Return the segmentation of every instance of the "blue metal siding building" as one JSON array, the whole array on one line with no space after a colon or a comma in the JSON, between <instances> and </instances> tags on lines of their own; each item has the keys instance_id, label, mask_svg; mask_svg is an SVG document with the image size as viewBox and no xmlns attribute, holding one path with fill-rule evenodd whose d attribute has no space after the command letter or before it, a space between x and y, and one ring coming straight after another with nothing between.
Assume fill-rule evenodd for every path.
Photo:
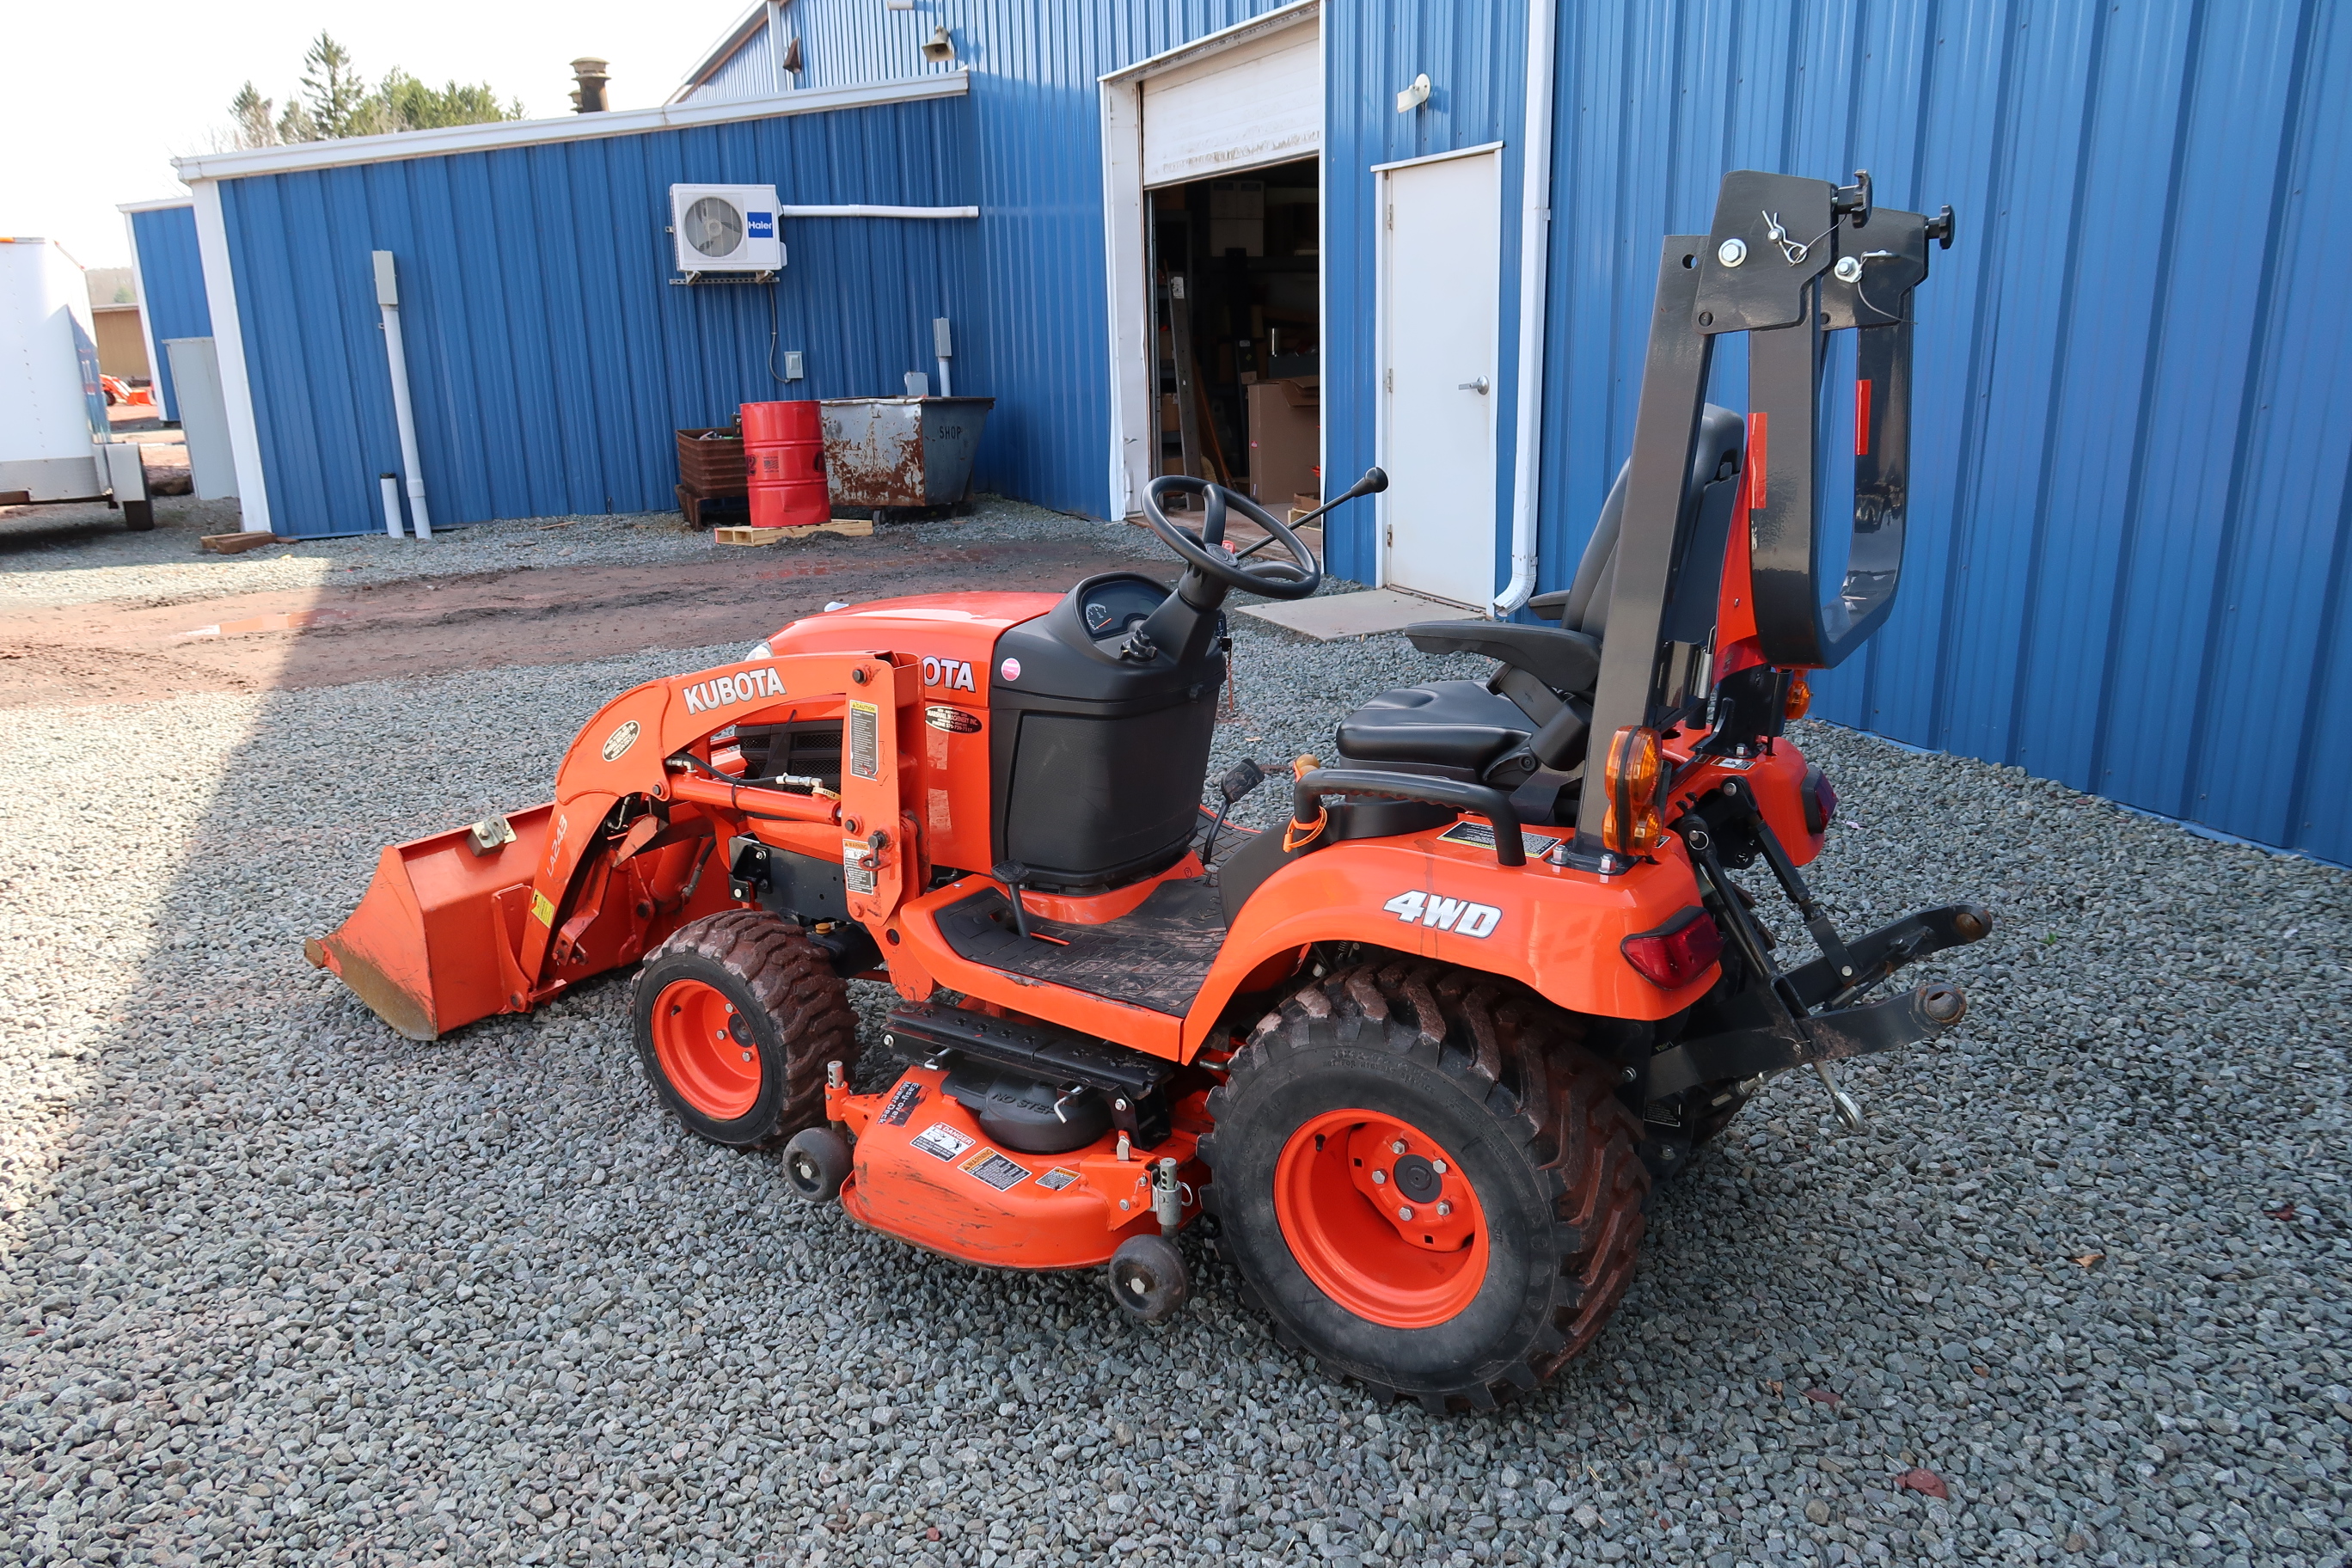
<instances>
[{"instance_id":1,"label":"blue metal siding building","mask_svg":"<svg viewBox=\"0 0 2352 1568\"><path fill-rule=\"evenodd\" d=\"M789 287L669 286L668 186L673 183L775 183L785 204L969 205L958 102L947 100L226 181L221 196L247 341L272 510L299 533L352 533L382 526L375 474L401 467L369 256L381 247L396 255L423 469L446 521L668 509L677 479L672 428L728 424L744 400L893 391L905 370L929 363L929 321L969 317L971 224L915 220L785 220ZM771 337L807 354L809 379L787 385L771 369ZM332 267L319 266L320 235L332 235Z\"/></svg>"},{"instance_id":2,"label":"blue metal siding building","mask_svg":"<svg viewBox=\"0 0 2352 1568\"><path fill-rule=\"evenodd\" d=\"M2352 11L2310 0L1558 0L1539 478L1539 588L1563 585L1630 440L1657 237L1706 228L1720 173L1747 165L1827 176L1868 167L1889 205L1958 209L1960 237L1922 294L1910 568L1893 620L1860 658L1818 681L1817 713L1910 743L1980 756L2224 832L2352 863L2352 829L2340 807L2352 737L2319 718L2352 694L2345 598L2352 551L2352 357L2336 269L2352 139ZM812 353L813 392L878 392L926 361L911 335L935 312L958 321L957 388L999 397L980 476L984 487L1076 512L1118 514L1117 444L1103 76L1283 8L1250 0L951 0L898 14L866 0L798 0L771 14L802 46L794 98L902 79L969 72L969 98L887 111L845 141L761 129L654 150L477 154L479 174L332 171L310 187L222 177L240 279L285 497L341 531L373 525L361 489L392 450L362 267L335 273L296 236L325 215L420 257L436 364L427 479L467 517L664 503L667 432L760 392L764 333L721 300L640 286L664 269L644 206L668 179L743 178L814 180L808 200L977 203L976 226L795 226L784 306ZM1490 0L1360 0L1321 8L1325 472L1342 479L1377 459L1377 163L1501 142L1503 189L1496 471L1464 504L1495 510L1496 584L1507 574L1528 5ZM1381 569L1369 507L1332 522L1332 569L1368 582ZM703 83L688 104L757 83L775 57L755 37L736 51L750 75ZM1742 405L1738 353L1718 357L1716 400ZM953 66L925 65L918 49L943 24L956 47ZM1400 114L1395 92L1426 71L1429 102ZM523 238L522 210L558 240ZM606 341L565 341L581 321Z\"/></svg>"},{"instance_id":3,"label":"blue metal siding building","mask_svg":"<svg viewBox=\"0 0 2352 1568\"><path fill-rule=\"evenodd\" d=\"M141 305L151 350L151 372L164 419L176 420L180 417L164 342L173 339L211 336L213 328L205 292L193 207L185 202L169 205L134 204L125 214L131 231Z\"/></svg>"}]
</instances>

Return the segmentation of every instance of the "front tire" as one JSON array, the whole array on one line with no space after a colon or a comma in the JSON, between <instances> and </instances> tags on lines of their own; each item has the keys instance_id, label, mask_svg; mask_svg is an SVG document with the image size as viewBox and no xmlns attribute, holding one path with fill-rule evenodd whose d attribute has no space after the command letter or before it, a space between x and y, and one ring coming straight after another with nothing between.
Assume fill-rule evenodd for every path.
<instances>
[{"instance_id":1,"label":"front tire","mask_svg":"<svg viewBox=\"0 0 2352 1568\"><path fill-rule=\"evenodd\" d=\"M856 1025L844 982L831 968L830 954L795 923L763 910L729 910L683 925L648 955L635 982L632 1001L635 1042L647 1079L665 1104L698 1137L733 1148L762 1148L823 1121L825 1063L854 1058Z\"/></svg>"},{"instance_id":2,"label":"front tire","mask_svg":"<svg viewBox=\"0 0 2352 1568\"><path fill-rule=\"evenodd\" d=\"M1577 1019L1512 981L1394 954L1306 985L1260 1024L1208 1102L1215 1125L1200 1152L1212 1174L1202 1203L1220 1221L1215 1247L1271 1317L1283 1342L1379 1391L1418 1400L1430 1409L1485 1408L1539 1384L1597 1336L1628 1286L1637 1256L1650 1178L1636 1152L1640 1125L1616 1096L1614 1070L1581 1047Z\"/></svg>"}]
</instances>

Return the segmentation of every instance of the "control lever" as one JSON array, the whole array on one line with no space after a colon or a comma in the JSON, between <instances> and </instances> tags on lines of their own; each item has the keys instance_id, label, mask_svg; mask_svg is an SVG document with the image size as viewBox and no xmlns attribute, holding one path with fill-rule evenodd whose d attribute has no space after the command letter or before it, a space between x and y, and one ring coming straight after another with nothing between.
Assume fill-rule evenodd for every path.
<instances>
[{"instance_id":1,"label":"control lever","mask_svg":"<svg viewBox=\"0 0 2352 1568\"><path fill-rule=\"evenodd\" d=\"M1005 887L1013 911L1016 934L1024 941L1031 936L1022 896L1022 889L1030 875L1030 869L1022 862L1007 859L992 868L992 875Z\"/></svg>"},{"instance_id":2,"label":"control lever","mask_svg":"<svg viewBox=\"0 0 2352 1568\"><path fill-rule=\"evenodd\" d=\"M1316 521L1325 514L1347 501L1362 496L1384 491L1390 482L1383 469L1376 466L1367 469L1364 475L1342 495L1289 523L1294 530ZM1267 538L1237 553L1236 559L1244 559L1276 541L1270 533Z\"/></svg>"},{"instance_id":3,"label":"control lever","mask_svg":"<svg viewBox=\"0 0 2352 1568\"><path fill-rule=\"evenodd\" d=\"M1263 784L1266 776L1261 765L1253 759L1245 758L1220 778L1217 787L1223 802L1215 816L1201 854L1204 866L1213 865L1213 847L1230 809Z\"/></svg>"}]
</instances>

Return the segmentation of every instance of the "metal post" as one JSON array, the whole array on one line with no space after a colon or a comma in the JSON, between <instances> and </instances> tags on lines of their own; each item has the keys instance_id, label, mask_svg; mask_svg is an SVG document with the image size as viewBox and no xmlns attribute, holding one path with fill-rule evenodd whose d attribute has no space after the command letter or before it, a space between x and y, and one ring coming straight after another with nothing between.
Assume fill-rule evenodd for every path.
<instances>
[{"instance_id":1,"label":"metal post","mask_svg":"<svg viewBox=\"0 0 2352 1568\"><path fill-rule=\"evenodd\" d=\"M397 540L403 536L402 516L398 476L392 473L380 474L380 487L387 535Z\"/></svg>"},{"instance_id":2,"label":"metal post","mask_svg":"<svg viewBox=\"0 0 2352 1568\"><path fill-rule=\"evenodd\" d=\"M933 320L934 346L939 376L940 396L952 396L950 362L952 356L952 343L950 320L943 317Z\"/></svg>"}]
</instances>

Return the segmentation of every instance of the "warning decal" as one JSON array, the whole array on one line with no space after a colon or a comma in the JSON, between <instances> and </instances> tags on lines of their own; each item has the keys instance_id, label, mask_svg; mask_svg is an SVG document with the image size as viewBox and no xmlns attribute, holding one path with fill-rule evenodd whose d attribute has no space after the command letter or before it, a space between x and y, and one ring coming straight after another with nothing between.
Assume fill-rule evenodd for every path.
<instances>
[{"instance_id":1,"label":"warning decal","mask_svg":"<svg viewBox=\"0 0 2352 1568\"><path fill-rule=\"evenodd\" d=\"M984 1149L961 1163L959 1168L1002 1193L1030 1178L1032 1172L993 1150Z\"/></svg>"},{"instance_id":2,"label":"warning decal","mask_svg":"<svg viewBox=\"0 0 2352 1568\"><path fill-rule=\"evenodd\" d=\"M922 1098L925 1088L920 1082L904 1079L896 1088L877 1120L882 1125L901 1126L906 1124L913 1110Z\"/></svg>"},{"instance_id":3,"label":"warning decal","mask_svg":"<svg viewBox=\"0 0 2352 1568\"><path fill-rule=\"evenodd\" d=\"M1490 825L1464 821L1439 836L1442 840L1491 849L1496 842L1495 831ZM1559 843L1562 839L1523 830L1522 840L1525 851L1528 856L1540 856Z\"/></svg>"},{"instance_id":4,"label":"warning decal","mask_svg":"<svg viewBox=\"0 0 2352 1568\"><path fill-rule=\"evenodd\" d=\"M909 1141L914 1147L944 1161L952 1161L971 1146L974 1141L953 1127L943 1123L934 1123Z\"/></svg>"},{"instance_id":5,"label":"warning decal","mask_svg":"<svg viewBox=\"0 0 2352 1568\"><path fill-rule=\"evenodd\" d=\"M853 701L849 704L850 726L848 757L850 771L855 777L877 779L878 768L878 707L874 703Z\"/></svg>"},{"instance_id":6,"label":"warning decal","mask_svg":"<svg viewBox=\"0 0 2352 1568\"><path fill-rule=\"evenodd\" d=\"M1035 1178L1037 1184L1051 1191L1059 1191L1076 1183L1078 1179L1078 1173L1066 1167L1055 1167Z\"/></svg>"}]
</instances>

